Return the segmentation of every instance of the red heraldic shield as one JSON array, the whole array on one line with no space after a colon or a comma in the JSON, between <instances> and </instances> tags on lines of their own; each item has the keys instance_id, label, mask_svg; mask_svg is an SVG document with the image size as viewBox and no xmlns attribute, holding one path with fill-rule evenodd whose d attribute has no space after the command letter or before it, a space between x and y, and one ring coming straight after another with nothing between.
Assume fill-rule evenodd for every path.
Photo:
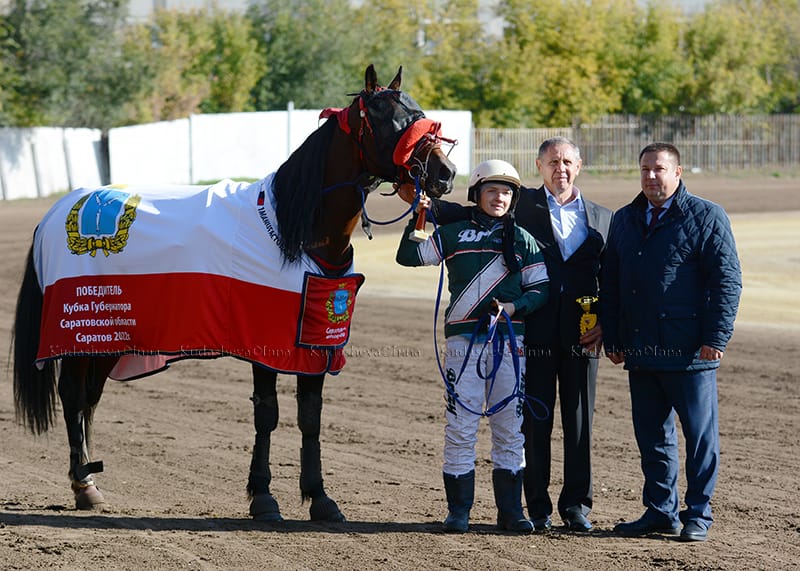
<instances>
[{"instance_id":1,"label":"red heraldic shield","mask_svg":"<svg viewBox=\"0 0 800 571\"><path fill-rule=\"evenodd\" d=\"M305 276L297 331L298 331L296 343L298 347L317 349L338 349L344 347L348 341L357 292L365 280L363 274L351 274L339 277L330 277L306 272Z\"/></svg>"}]
</instances>

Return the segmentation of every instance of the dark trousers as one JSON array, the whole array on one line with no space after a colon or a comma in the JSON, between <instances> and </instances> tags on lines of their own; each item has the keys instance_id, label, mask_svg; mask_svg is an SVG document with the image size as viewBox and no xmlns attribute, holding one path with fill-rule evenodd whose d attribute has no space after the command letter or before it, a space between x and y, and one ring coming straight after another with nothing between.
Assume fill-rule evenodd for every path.
<instances>
[{"instance_id":1,"label":"dark trousers","mask_svg":"<svg viewBox=\"0 0 800 571\"><path fill-rule=\"evenodd\" d=\"M533 346L528 348L526 362L525 387L528 397L524 412L523 427L525 442L526 467L524 474L524 490L530 517L536 519L552 514L553 507L548 491L551 469L551 436L554 422L556 394L558 394L563 435L564 475L558 502L558 514L565 519L567 513L574 510L588 516L592 506L591 436L598 360L582 356L579 352L555 346ZM542 402L549 413L545 418L542 406L535 399Z\"/></svg>"},{"instance_id":2,"label":"dark trousers","mask_svg":"<svg viewBox=\"0 0 800 571\"><path fill-rule=\"evenodd\" d=\"M689 372L629 372L634 432L641 455L641 464L644 477L643 502L647 509L646 517L676 525L679 519L684 523L692 521L709 528L712 522L710 502L716 484L720 458L716 369ZM687 508L679 512L678 486L679 456L675 412L679 418L686 444L685 470L687 487L684 499Z\"/></svg>"}]
</instances>

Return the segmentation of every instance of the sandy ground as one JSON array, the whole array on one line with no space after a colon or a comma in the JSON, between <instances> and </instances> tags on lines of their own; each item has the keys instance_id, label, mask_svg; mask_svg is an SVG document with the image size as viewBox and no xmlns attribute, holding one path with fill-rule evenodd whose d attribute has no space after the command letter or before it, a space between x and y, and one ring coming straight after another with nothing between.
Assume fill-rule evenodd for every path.
<instances>
[{"instance_id":1,"label":"sandy ground","mask_svg":"<svg viewBox=\"0 0 800 571\"><path fill-rule=\"evenodd\" d=\"M713 506L716 519L708 543L685 544L665 539L623 539L610 532L615 522L641 514L641 477L631 424L625 373L604 360L601 365L594 428L595 532L581 535L560 531L521 537L495 532L487 426L482 426L471 533L461 536L442 534L439 523L446 511L441 471L443 413L442 386L434 360L433 330L437 269L401 269L392 262L400 225L377 229L374 241L356 237L356 261L367 280L359 297L345 371L326 383L322 438L326 485L349 519L344 525L311 524L298 491L300 437L295 423L294 380L287 377L280 384L281 422L273 438L273 490L288 521L278 526L250 521L244 492L252 442L249 365L230 358L180 363L164 374L131 383L108 384L95 421L95 455L107 468L97 479L110 504L104 512L75 512L66 476L68 455L64 428L60 424L45 437L32 437L15 422L7 350L1 350L3 378L0 387L0 569L8 569L538 569L800 569L800 519L794 503L800 487L800 311L795 280L800 273L800 179L687 176L689 190L719 202L730 211L745 273L745 292L736 331L719 374L722 467ZM32 230L51 200L0 202L0 347L8 347L17 287ZM584 194L615 209L631 199L636 189L636 176L626 179L580 179ZM372 217L383 220L403 209L396 199L375 197L368 204ZM556 494L562 474L556 441L552 493Z\"/></svg>"}]
</instances>

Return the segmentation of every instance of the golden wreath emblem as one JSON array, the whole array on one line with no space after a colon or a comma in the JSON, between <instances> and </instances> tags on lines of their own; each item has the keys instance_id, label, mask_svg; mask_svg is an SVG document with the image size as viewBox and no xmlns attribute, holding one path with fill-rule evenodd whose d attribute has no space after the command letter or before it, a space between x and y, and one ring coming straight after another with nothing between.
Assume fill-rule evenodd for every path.
<instances>
[{"instance_id":1,"label":"golden wreath emblem","mask_svg":"<svg viewBox=\"0 0 800 571\"><path fill-rule=\"evenodd\" d=\"M89 197L94 194L88 194L76 202L66 217L65 225L67 237L67 246L72 253L77 255L88 254L94 257L99 249L106 257L113 253L120 253L126 245L129 235L129 230L136 217L136 210L141 200L140 195L130 195L124 204L122 213L117 224L117 230L115 234L101 237L85 236L81 233L79 216L81 209Z\"/></svg>"}]
</instances>

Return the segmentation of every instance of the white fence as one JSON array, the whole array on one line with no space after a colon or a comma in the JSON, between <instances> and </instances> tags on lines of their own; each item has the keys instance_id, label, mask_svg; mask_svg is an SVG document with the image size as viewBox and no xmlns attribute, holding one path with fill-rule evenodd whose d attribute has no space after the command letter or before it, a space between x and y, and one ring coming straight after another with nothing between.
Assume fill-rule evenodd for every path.
<instances>
[{"instance_id":1,"label":"white fence","mask_svg":"<svg viewBox=\"0 0 800 571\"><path fill-rule=\"evenodd\" d=\"M106 177L103 171L104 159L100 131L89 129L69 129L40 127L24 129L0 128L0 190L3 199L32 198L45 196L79 186L99 186Z\"/></svg>"},{"instance_id":2,"label":"white fence","mask_svg":"<svg viewBox=\"0 0 800 571\"><path fill-rule=\"evenodd\" d=\"M185 119L117 128L108 131L107 158L102 134L99 130L50 128L0 129L0 187L3 199L42 197L80 187L95 187L110 183L132 185L191 184L228 178L239 179L259 179L276 170L319 124L319 110L290 110L285 111L195 115ZM463 111L428 111L425 116L442 123L444 136L459 141L449 155L461 173L469 172L472 153L471 139L472 127L471 113Z\"/></svg>"},{"instance_id":3,"label":"white fence","mask_svg":"<svg viewBox=\"0 0 800 571\"><path fill-rule=\"evenodd\" d=\"M286 111L198 115L180 120L111 129L106 145L99 131L86 129L38 128L26 129L0 129L0 187L3 199L44 196L82 186L93 187L108 183L138 185L191 184L228 178L258 179L274 171L318 125L318 110L291 110ZM684 167L712 171L748 170L757 168L796 169L800 164L800 115L675 117L652 119L615 115L575 128L534 129L473 129L469 111L429 111L426 116L442 123L444 136L459 140L449 155L461 175L468 175L473 165L491 157L512 161L525 180L536 177L535 158L539 143L550 136L565 135L580 145L586 171L630 170L636 166L639 149L654 140L675 142L681 150Z\"/></svg>"},{"instance_id":4,"label":"white fence","mask_svg":"<svg viewBox=\"0 0 800 571\"><path fill-rule=\"evenodd\" d=\"M227 178L259 179L276 170L319 124L319 110L288 110L284 111L195 115L181 120L113 129L109 133L110 182L116 184L190 184ZM470 111L426 111L426 117L442 123L444 136L459 140L449 156L461 173L469 172L472 151L471 144L472 123Z\"/></svg>"},{"instance_id":5,"label":"white fence","mask_svg":"<svg viewBox=\"0 0 800 571\"><path fill-rule=\"evenodd\" d=\"M535 159L540 143L547 138L558 135L570 138L580 146L584 169L588 171L626 171L636 169L639 150L652 141L665 141L674 143L680 149L684 168L697 169L710 172L737 171L770 168L778 170L795 169L800 165L800 114L777 114L773 115L747 115L671 116L652 118L619 115L607 116L596 122L572 128L539 129L474 129L474 164L489 158L503 158L515 164L522 177L528 179L536 176Z\"/></svg>"}]
</instances>

